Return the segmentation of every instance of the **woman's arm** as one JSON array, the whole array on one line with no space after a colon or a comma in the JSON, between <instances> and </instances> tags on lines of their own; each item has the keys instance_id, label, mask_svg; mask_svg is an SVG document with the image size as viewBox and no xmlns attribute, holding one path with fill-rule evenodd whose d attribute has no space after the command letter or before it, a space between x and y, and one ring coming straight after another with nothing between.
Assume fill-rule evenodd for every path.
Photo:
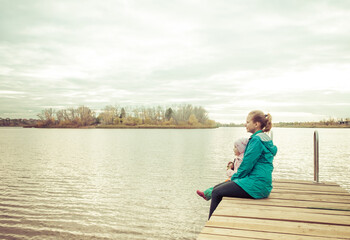
<instances>
[{"instance_id":1,"label":"woman's arm","mask_svg":"<svg viewBox=\"0 0 350 240\"><path fill-rule=\"evenodd\" d=\"M257 137L253 137L250 141L246 150L244 154L243 160L236 173L232 176L231 180L242 178L246 177L251 172L261 155L263 151L263 146L260 139Z\"/></svg>"}]
</instances>

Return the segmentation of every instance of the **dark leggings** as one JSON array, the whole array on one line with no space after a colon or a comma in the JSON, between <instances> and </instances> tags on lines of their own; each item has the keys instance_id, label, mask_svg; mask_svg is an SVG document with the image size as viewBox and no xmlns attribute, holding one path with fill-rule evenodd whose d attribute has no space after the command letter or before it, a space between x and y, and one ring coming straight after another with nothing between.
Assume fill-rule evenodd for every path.
<instances>
[{"instance_id":1,"label":"dark leggings","mask_svg":"<svg viewBox=\"0 0 350 240\"><path fill-rule=\"evenodd\" d=\"M221 183L217 185L213 188L212 195L210 210L209 215L209 219L221 201L223 197L227 197L248 198L252 198L248 193L244 191L241 187L231 180L230 182L227 182Z\"/></svg>"}]
</instances>

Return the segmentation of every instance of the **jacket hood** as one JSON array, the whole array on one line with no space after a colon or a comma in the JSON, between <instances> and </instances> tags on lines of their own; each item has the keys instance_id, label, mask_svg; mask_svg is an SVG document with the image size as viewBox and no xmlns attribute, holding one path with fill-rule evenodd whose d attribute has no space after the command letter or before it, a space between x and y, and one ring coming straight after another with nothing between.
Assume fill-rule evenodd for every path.
<instances>
[{"instance_id":1,"label":"jacket hood","mask_svg":"<svg viewBox=\"0 0 350 240\"><path fill-rule=\"evenodd\" d=\"M271 153L274 157L277 153L277 148L273 143L271 139L266 133L261 132L255 135L258 136L261 140L261 141L264 145Z\"/></svg>"}]
</instances>

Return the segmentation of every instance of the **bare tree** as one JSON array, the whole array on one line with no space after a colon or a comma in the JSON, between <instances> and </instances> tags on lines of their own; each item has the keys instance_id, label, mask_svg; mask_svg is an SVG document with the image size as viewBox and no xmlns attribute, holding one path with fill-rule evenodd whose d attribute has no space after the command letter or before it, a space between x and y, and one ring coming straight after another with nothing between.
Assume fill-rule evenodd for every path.
<instances>
[{"instance_id":1,"label":"bare tree","mask_svg":"<svg viewBox=\"0 0 350 240\"><path fill-rule=\"evenodd\" d=\"M77 109L78 120L79 120L78 124L82 126L92 125L95 121L95 114L92 110L87 107L83 106L82 106Z\"/></svg>"},{"instance_id":2,"label":"bare tree","mask_svg":"<svg viewBox=\"0 0 350 240\"><path fill-rule=\"evenodd\" d=\"M44 126L53 125L55 123L55 119L54 115L55 111L51 108L43 110L42 111L41 113L37 115L41 121Z\"/></svg>"}]
</instances>

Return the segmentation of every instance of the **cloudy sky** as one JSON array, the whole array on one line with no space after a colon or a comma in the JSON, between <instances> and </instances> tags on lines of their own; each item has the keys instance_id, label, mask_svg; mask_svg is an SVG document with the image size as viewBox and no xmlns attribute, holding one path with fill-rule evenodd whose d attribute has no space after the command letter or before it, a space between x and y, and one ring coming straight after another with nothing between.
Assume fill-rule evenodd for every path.
<instances>
[{"instance_id":1,"label":"cloudy sky","mask_svg":"<svg viewBox=\"0 0 350 240\"><path fill-rule=\"evenodd\" d=\"M35 117L43 109L51 107L57 109L85 105L97 111L108 105L131 106L171 106L186 104L204 107L209 113L210 118L220 122L244 122L246 114L251 110L258 109L271 113L274 121L316 121L333 117L342 118L350 116L350 1L320 0L280 1L276 0L244 1L227 0L209 1L176 0L172 1L156 0L123 1L113 0L68 0L64 1L38 0L0 0L0 117L21 118Z\"/></svg>"}]
</instances>

